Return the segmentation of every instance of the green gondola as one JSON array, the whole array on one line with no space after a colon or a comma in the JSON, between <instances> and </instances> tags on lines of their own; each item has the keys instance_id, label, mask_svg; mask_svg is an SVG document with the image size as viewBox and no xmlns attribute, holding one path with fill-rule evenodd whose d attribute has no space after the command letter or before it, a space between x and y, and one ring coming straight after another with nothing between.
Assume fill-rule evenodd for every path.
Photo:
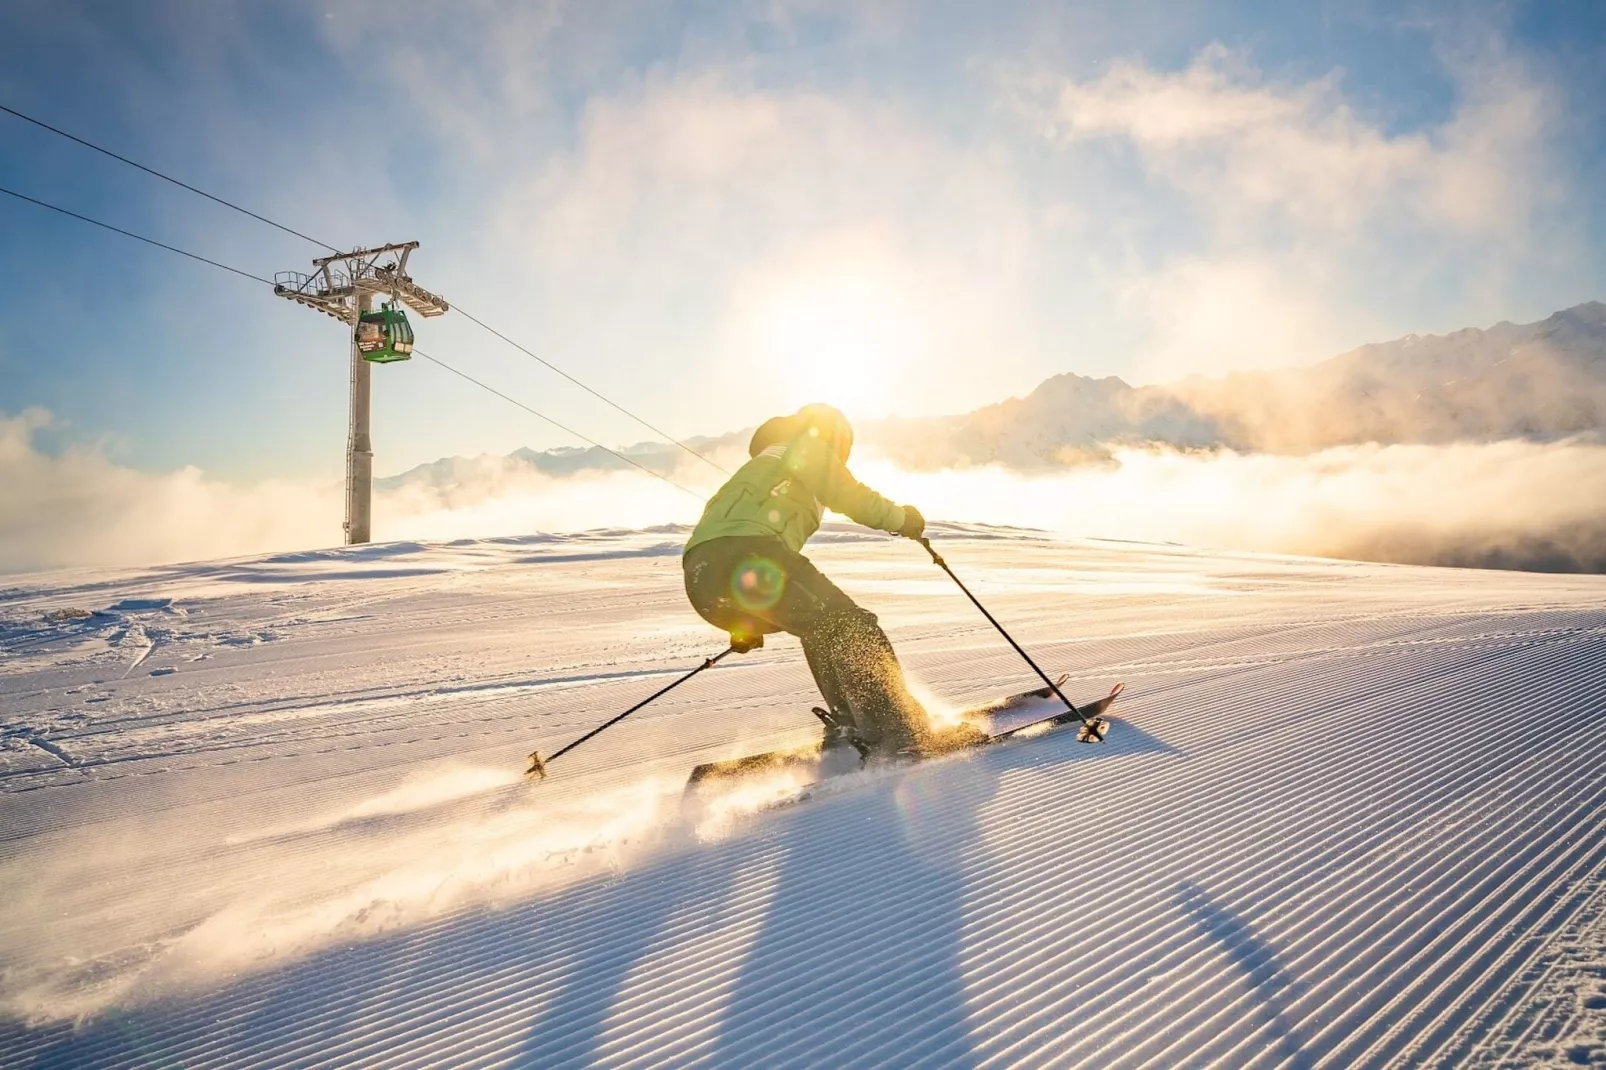
<instances>
[{"instance_id":1,"label":"green gondola","mask_svg":"<svg viewBox=\"0 0 1606 1070\"><path fill-rule=\"evenodd\" d=\"M404 311L392 307L392 303L386 301L380 310L361 314L356 330L356 345L364 360L376 363L387 363L411 359L414 340L414 334Z\"/></svg>"}]
</instances>

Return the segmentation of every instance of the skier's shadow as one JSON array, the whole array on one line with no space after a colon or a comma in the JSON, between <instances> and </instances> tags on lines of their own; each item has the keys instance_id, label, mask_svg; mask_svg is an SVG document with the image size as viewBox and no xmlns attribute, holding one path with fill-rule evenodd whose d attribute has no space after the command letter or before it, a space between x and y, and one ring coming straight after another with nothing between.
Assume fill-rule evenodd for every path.
<instances>
[{"instance_id":1,"label":"skier's shadow","mask_svg":"<svg viewBox=\"0 0 1606 1070\"><path fill-rule=\"evenodd\" d=\"M713 932L739 914L734 890L760 849L779 853L766 867L771 893L732 982L728 1001L695 1051L699 1062L713 1066L794 1065L827 1061L835 1065L932 1064L964 1067L975 1063L963 975L965 903L986 811L1005 775L1025 769L1059 766L1127 753L1176 753L1175 749L1123 722L1114 746L1083 746L1068 731L1058 740L1023 741L832 786L802 806L756 818L762 829L627 876L586 906L588 937L576 933L570 945L569 981L536 1016L517 1066L576 1066L604 1062L614 1051L610 1022L626 1019L642 996L631 980L638 967L656 956L696 959L695 943L673 946L688 932ZM676 1048L666 1044L659 1052L672 1062ZM554 916L554 931L567 928Z\"/></svg>"},{"instance_id":2,"label":"skier's shadow","mask_svg":"<svg viewBox=\"0 0 1606 1070\"><path fill-rule=\"evenodd\" d=\"M940 797L929 767L891 771L864 783L844 783L798 807L758 817L763 830L661 862L586 895L586 904L558 903L547 932L567 934L566 948L546 947L545 954L567 957L566 981L539 1010L514 1065L548 1068L599 1064L616 1053L611 1023L627 1021L637 1001L665 998L634 985L631 978L651 959L696 963L698 932L728 947L742 912L738 886L758 878L773 889L735 970L728 1001L694 1049L698 1063L716 1066L790 1065L817 1062L825 1040L835 1065L927 1061L970 1065L960 954L965 876L960 855L974 837L974 813L991 797L996 777L979 768L968 776L942 777ZM666 1036L658 1054L673 1063L685 1043Z\"/></svg>"},{"instance_id":3,"label":"skier's shadow","mask_svg":"<svg viewBox=\"0 0 1606 1070\"><path fill-rule=\"evenodd\" d=\"M1177 888L1178 902L1191 922L1218 943L1240 970L1258 1002L1258 1015L1273 1035L1273 1043L1265 1046L1279 1049L1285 1066L1300 1070L1314 1065L1297 1030L1286 1019L1288 1008L1305 988L1287 972L1278 959L1275 949L1258 936L1250 923L1215 900L1193 881L1184 881Z\"/></svg>"},{"instance_id":4,"label":"skier's shadow","mask_svg":"<svg viewBox=\"0 0 1606 1070\"><path fill-rule=\"evenodd\" d=\"M777 890L760 933L743 964L713 1055L713 1063L736 1066L791 1064L818 1060L826 1040L833 1065L973 1064L962 968L966 852L977 836L977 815L995 793L997 769L978 762L964 771L914 767L794 817Z\"/></svg>"},{"instance_id":5,"label":"skier's shadow","mask_svg":"<svg viewBox=\"0 0 1606 1070\"><path fill-rule=\"evenodd\" d=\"M610 1025L616 1018L629 1019L620 1002L632 994L631 975L656 954L679 954L675 941L690 934L718 933L736 909L743 871L764 863L765 848L733 843L676 854L549 904L543 913L544 959L567 959L563 981L541 1007L512 1066L536 1068L581 1067L602 1063L610 1052Z\"/></svg>"}]
</instances>

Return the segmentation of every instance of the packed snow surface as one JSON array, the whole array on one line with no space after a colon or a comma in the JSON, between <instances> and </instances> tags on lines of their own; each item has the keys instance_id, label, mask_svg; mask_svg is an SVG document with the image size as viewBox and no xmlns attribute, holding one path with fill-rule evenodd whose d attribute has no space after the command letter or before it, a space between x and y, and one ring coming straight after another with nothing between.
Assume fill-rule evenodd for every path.
<instances>
[{"instance_id":1,"label":"packed snow surface","mask_svg":"<svg viewBox=\"0 0 1606 1070\"><path fill-rule=\"evenodd\" d=\"M1109 743L1084 746L1068 730L811 786L781 776L687 801L680 790L694 764L815 739L812 686L794 640L730 659L560 760L542 784L520 779L528 750L552 751L720 650L724 642L683 604L676 529L364 547L114 573L65 573L0 581L0 1067L34 1066L1190 1066L1577 1065L1606 1057L1606 578L1430 569L1245 555L957 526L935 532L951 566L1078 699L1126 682ZM916 546L835 529L811 551L822 567L879 614L936 715L1034 684L1029 671Z\"/></svg>"}]
</instances>

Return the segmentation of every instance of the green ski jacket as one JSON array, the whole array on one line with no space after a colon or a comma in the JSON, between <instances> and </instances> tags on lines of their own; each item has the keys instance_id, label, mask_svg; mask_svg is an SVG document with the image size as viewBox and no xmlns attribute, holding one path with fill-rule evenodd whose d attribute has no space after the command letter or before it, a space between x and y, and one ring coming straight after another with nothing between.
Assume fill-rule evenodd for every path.
<instances>
[{"instance_id":1,"label":"green ski jacket","mask_svg":"<svg viewBox=\"0 0 1606 1070\"><path fill-rule=\"evenodd\" d=\"M796 553L820 526L823 510L828 508L866 526L896 533L904 524L904 509L855 480L834 449L811 430L767 446L739 469L708 503L686 546L686 550L713 539L730 536L775 536Z\"/></svg>"}]
</instances>

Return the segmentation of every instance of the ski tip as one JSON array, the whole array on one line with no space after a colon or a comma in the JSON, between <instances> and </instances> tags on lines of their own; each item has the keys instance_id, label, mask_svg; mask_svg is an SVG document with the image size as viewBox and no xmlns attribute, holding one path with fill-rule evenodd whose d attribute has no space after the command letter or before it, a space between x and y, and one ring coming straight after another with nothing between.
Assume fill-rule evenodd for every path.
<instances>
[{"instance_id":1,"label":"ski tip","mask_svg":"<svg viewBox=\"0 0 1606 1070\"><path fill-rule=\"evenodd\" d=\"M1111 689L1109 697L1112 699L1120 695L1124 689L1124 682L1118 682Z\"/></svg>"},{"instance_id":2,"label":"ski tip","mask_svg":"<svg viewBox=\"0 0 1606 1070\"><path fill-rule=\"evenodd\" d=\"M685 792L694 793L702 789L703 785L715 785L731 782L753 774L767 774L798 766L813 766L818 764L824 748L818 744L808 747L759 753L740 758L702 763L693 769L687 781Z\"/></svg>"},{"instance_id":3,"label":"ski tip","mask_svg":"<svg viewBox=\"0 0 1606 1070\"><path fill-rule=\"evenodd\" d=\"M524 774L527 779L536 780L546 779L546 763L539 751L533 751L529 756L529 764Z\"/></svg>"}]
</instances>

